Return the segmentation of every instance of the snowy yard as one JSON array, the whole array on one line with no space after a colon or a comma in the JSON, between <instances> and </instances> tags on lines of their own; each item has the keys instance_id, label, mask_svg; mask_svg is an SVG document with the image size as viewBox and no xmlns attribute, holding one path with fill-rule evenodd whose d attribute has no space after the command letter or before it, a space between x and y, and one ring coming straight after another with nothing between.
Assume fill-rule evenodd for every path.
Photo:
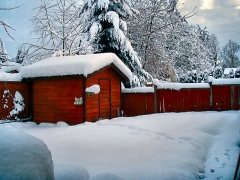
<instances>
[{"instance_id":1,"label":"snowy yard","mask_svg":"<svg viewBox=\"0 0 240 180\"><path fill-rule=\"evenodd\" d=\"M10 123L0 125L1 128L16 128L40 139L45 143L51 152L53 160L55 177L57 180L68 179L81 179L88 178L88 172L91 180L113 180L117 179L132 180L163 180L168 179L172 180L183 179L220 179L227 180L233 178L240 145L240 111L229 111L225 112L203 112L173 113L157 114L124 118L126 117L117 118L110 120L102 120L95 123L86 123L73 126L69 126L61 121L57 125L44 123L37 125L33 122L23 123Z\"/></svg>"}]
</instances>

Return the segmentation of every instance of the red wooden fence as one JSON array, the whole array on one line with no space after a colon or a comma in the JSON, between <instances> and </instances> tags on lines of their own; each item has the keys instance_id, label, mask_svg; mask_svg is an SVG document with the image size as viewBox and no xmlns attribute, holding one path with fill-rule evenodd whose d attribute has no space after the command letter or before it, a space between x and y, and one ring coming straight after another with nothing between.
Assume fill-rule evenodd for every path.
<instances>
[{"instance_id":1,"label":"red wooden fence","mask_svg":"<svg viewBox=\"0 0 240 180\"><path fill-rule=\"evenodd\" d=\"M122 96L122 108L124 112L124 115L129 116L134 116L141 115L150 114L154 113L154 94L152 93L123 93Z\"/></svg>"},{"instance_id":2,"label":"red wooden fence","mask_svg":"<svg viewBox=\"0 0 240 180\"><path fill-rule=\"evenodd\" d=\"M163 89L158 89L157 92L157 112L177 112L198 111L205 111L210 110L210 90L208 89L183 89L179 90Z\"/></svg>"},{"instance_id":3,"label":"red wooden fence","mask_svg":"<svg viewBox=\"0 0 240 180\"><path fill-rule=\"evenodd\" d=\"M212 89L212 98L213 102L212 109L217 111L234 110L239 110L240 108L240 86L234 85L226 85L222 86L218 85L219 86L213 86Z\"/></svg>"},{"instance_id":4,"label":"red wooden fence","mask_svg":"<svg viewBox=\"0 0 240 180\"><path fill-rule=\"evenodd\" d=\"M158 86L155 90L155 99L154 97L154 93L145 93L141 92L129 93L125 93L123 90L122 99L122 109L126 116L132 116L156 113L171 112L177 112L200 111L208 111L212 110L216 111L235 110L240 110L240 83L231 84L231 82L228 84L224 84L216 83L213 85L209 84L202 84L196 85L192 88L187 84L181 84L182 88L175 88L179 86L172 83L169 88L165 83L163 86ZM156 109L154 112L154 108Z\"/></svg>"}]
</instances>

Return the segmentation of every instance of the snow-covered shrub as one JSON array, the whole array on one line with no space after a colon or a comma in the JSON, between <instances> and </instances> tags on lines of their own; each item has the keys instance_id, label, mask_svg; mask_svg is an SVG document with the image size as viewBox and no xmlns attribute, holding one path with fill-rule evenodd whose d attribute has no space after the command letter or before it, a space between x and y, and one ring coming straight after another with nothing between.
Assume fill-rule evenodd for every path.
<instances>
[{"instance_id":1,"label":"snow-covered shrub","mask_svg":"<svg viewBox=\"0 0 240 180\"><path fill-rule=\"evenodd\" d=\"M13 101L13 105L12 109L9 114L4 121L3 119L2 122L11 122L11 120L19 120L18 116L24 109L25 108L24 99L21 94L17 91L15 92L15 96L13 97L12 93L8 90L10 89L5 89L7 90L4 90L2 97L3 108L6 109L10 109L9 104L10 101Z\"/></svg>"},{"instance_id":2,"label":"snow-covered shrub","mask_svg":"<svg viewBox=\"0 0 240 180\"><path fill-rule=\"evenodd\" d=\"M238 67L235 72L235 78L240 78L240 67Z\"/></svg>"},{"instance_id":3,"label":"snow-covered shrub","mask_svg":"<svg viewBox=\"0 0 240 180\"><path fill-rule=\"evenodd\" d=\"M4 101L3 104L4 102L3 107L5 109L9 108L8 107L8 105L9 99L12 95L8 89L7 89L5 90L4 90L2 98L2 101Z\"/></svg>"},{"instance_id":4,"label":"snow-covered shrub","mask_svg":"<svg viewBox=\"0 0 240 180\"><path fill-rule=\"evenodd\" d=\"M19 120L18 116L24 109L25 108L24 99L21 94L17 91L16 90L15 95L13 99L13 108L10 112L10 113L7 117L7 119L12 119Z\"/></svg>"},{"instance_id":5,"label":"snow-covered shrub","mask_svg":"<svg viewBox=\"0 0 240 180\"><path fill-rule=\"evenodd\" d=\"M230 68L228 78L234 78L234 71L235 70L231 69Z\"/></svg>"},{"instance_id":6,"label":"snow-covered shrub","mask_svg":"<svg viewBox=\"0 0 240 180\"><path fill-rule=\"evenodd\" d=\"M213 77L216 79L222 78L223 73L222 68L221 66L216 66L213 72Z\"/></svg>"},{"instance_id":7,"label":"snow-covered shrub","mask_svg":"<svg viewBox=\"0 0 240 180\"><path fill-rule=\"evenodd\" d=\"M208 76L209 76L207 71L204 71L199 73L198 74L196 70L192 70L194 71L188 71L187 74L183 74L180 76L179 77L179 82L182 83L200 83L207 82L208 80Z\"/></svg>"}]
</instances>

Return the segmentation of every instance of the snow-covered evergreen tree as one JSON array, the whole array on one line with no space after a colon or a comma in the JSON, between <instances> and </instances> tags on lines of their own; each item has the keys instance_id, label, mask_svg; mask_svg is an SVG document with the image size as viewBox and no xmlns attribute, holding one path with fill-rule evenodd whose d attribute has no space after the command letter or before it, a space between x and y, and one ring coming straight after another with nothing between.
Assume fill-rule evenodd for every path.
<instances>
[{"instance_id":1,"label":"snow-covered evergreen tree","mask_svg":"<svg viewBox=\"0 0 240 180\"><path fill-rule=\"evenodd\" d=\"M3 39L0 37L0 64L4 63L5 62L10 60L10 57L9 57L7 52L5 48Z\"/></svg>"},{"instance_id":2,"label":"snow-covered evergreen tree","mask_svg":"<svg viewBox=\"0 0 240 180\"><path fill-rule=\"evenodd\" d=\"M110 52L115 53L127 66L133 73L133 82L131 82L132 86L139 86L145 84L146 80L151 79L151 77L147 72L142 69L142 65L139 57L133 49L131 44L129 40L126 36L127 32L127 25L126 21L131 16L137 13L132 7L132 4L130 0L85 0L82 11L80 12L80 16L83 20L83 27L85 27L84 32L88 38L88 40L91 44L91 48L93 53L97 53Z\"/></svg>"}]
</instances>

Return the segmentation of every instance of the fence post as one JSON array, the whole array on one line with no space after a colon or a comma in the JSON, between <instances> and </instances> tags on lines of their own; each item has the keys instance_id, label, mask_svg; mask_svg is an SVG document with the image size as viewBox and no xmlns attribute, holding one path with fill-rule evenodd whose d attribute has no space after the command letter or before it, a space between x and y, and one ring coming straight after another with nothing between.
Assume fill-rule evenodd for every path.
<instances>
[{"instance_id":1,"label":"fence post","mask_svg":"<svg viewBox=\"0 0 240 180\"><path fill-rule=\"evenodd\" d=\"M157 87L158 86L154 85L154 113L157 113Z\"/></svg>"},{"instance_id":2,"label":"fence post","mask_svg":"<svg viewBox=\"0 0 240 180\"><path fill-rule=\"evenodd\" d=\"M213 94L212 91L213 93L212 88L212 82L209 82L210 88L210 110L213 110Z\"/></svg>"},{"instance_id":3,"label":"fence post","mask_svg":"<svg viewBox=\"0 0 240 180\"><path fill-rule=\"evenodd\" d=\"M240 152L239 150L239 154L237 163L235 172L233 180L236 180L239 168L240 164Z\"/></svg>"},{"instance_id":4,"label":"fence post","mask_svg":"<svg viewBox=\"0 0 240 180\"><path fill-rule=\"evenodd\" d=\"M240 105L240 84L238 87L238 105Z\"/></svg>"}]
</instances>

